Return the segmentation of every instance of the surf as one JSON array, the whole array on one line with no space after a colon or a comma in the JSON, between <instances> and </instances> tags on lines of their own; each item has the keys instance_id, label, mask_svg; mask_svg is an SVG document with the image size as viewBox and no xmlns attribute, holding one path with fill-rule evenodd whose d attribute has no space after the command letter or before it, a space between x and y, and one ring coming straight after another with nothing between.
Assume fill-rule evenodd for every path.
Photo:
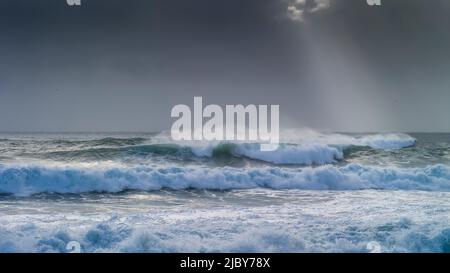
<instances>
[{"instance_id":1,"label":"surf","mask_svg":"<svg viewBox=\"0 0 450 273\"><path fill-rule=\"evenodd\" d=\"M223 190L267 188L276 190L291 189L314 190L357 190L372 189L442 191L450 191L450 167L439 164L421 168L376 167L353 163L343 166L328 165L316 167L292 168L269 167L255 168L240 168L226 167L218 168L196 167L155 167L147 166L125 167L50 166L16 165L0 165L0 193L21 196L27 196L39 193L67 193L108 192L115 193L128 190L157 191L164 189L181 190L190 189Z\"/></svg>"}]
</instances>

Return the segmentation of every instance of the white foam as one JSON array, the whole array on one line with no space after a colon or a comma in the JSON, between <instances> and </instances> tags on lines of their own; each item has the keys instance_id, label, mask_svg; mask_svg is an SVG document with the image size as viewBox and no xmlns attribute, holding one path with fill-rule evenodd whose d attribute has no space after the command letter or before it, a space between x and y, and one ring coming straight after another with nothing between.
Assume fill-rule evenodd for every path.
<instances>
[{"instance_id":1,"label":"white foam","mask_svg":"<svg viewBox=\"0 0 450 273\"><path fill-rule=\"evenodd\" d=\"M231 153L236 156L241 156L257 160L259 160L275 164L290 164L313 165L320 165L332 163L343 159L343 153L340 148L319 144L303 144L291 145L281 144L275 151L262 151L259 144L253 143L247 144L233 144ZM191 147L191 150L194 155L200 157L212 157L214 151L218 146L224 144L214 144L216 145L200 146L195 146Z\"/></svg>"},{"instance_id":2,"label":"white foam","mask_svg":"<svg viewBox=\"0 0 450 273\"><path fill-rule=\"evenodd\" d=\"M183 197L172 205L147 204L143 210L139 204L124 206L127 195L117 199L97 199L93 202L85 199L73 201L61 199L61 206L48 205L48 200L29 199L12 204L5 202L9 209L0 211L0 252L66 252L67 243L75 241L80 244L82 252L369 252L368 243L377 242L382 252L448 252L450 233L448 227L449 193L371 191L338 193L301 191L284 191L274 195L263 189L252 194L247 191L232 194L232 199L215 198L213 202L204 196L189 196L189 202L183 202ZM92 211L86 211L86 207L93 207ZM149 193L147 198L155 198Z\"/></svg>"},{"instance_id":3,"label":"white foam","mask_svg":"<svg viewBox=\"0 0 450 273\"><path fill-rule=\"evenodd\" d=\"M158 190L163 188L178 189L185 189L189 188L222 190L258 188L288 189L331 190L385 189L444 191L450 191L450 168L441 164L423 168L371 167L358 164L350 164L343 167L328 165L315 168L309 167L296 169L272 167L241 169L237 168L177 167L153 168L144 166L104 169L32 166L0 166L0 192L18 195L27 195L44 192L67 193L98 192L118 192L129 189L138 190Z\"/></svg>"},{"instance_id":4,"label":"white foam","mask_svg":"<svg viewBox=\"0 0 450 273\"><path fill-rule=\"evenodd\" d=\"M406 134L378 134L359 136L353 136L338 134L324 134L311 131L302 132L297 138L293 132L289 132L284 139L288 144L280 144L277 150L271 151L261 151L259 144L255 143L232 143L236 147L232 150L235 155L242 156L275 164L321 165L334 163L345 158L342 151L345 147L352 146L367 146L375 149L384 150L399 149L413 146L417 143L414 138ZM212 157L215 148L223 143L209 143L209 144L190 146L193 154L200 157Z\"/></svg>"},{"instance_id":5,"label":"white foam","mask_svg":"<svg viewBox=\"0 0 450 273\"><path fill-rule=\"evenodd\" d=\"M309 144L316 144L338 146L344 147L353 145L358 146L368 146L375 149L398 149L413 146L416 144L416 139L407 134L401 133L387 133L358 135L353 135L334 133L326 133L315 131L311 129L289 129L281 132L281 141L286 143Z\"/></svg>"},{"instance_id":6,"label":"white foam","mask_svg":"<svg viewBox=\"0 0 450 273\"><path fill-rule=\"evenodd\" d=\"M334 163L338 160L343 160L343 154L340 149L326 145L314 144L303 144L301 145L281 145L276 151L262 151L258 146L252 145L239 145L235 151L238 154L246 157L276 164L291 164L314 165L320 165Z\"/></svg>"},{"instance_id":7,"label":"white foam","mask_svg":"<svg viewBox=\"0 0 450 273\"><path fill-rule=\"evenodd\" d=\"M273 151L261 151L259 143L228 142L236 147L233 151L235 155L242 156L275 164L290 164L317 165L330 164L343 159L342 149L349 146L368 146L374 149L387 150L404 148L416 145L416 139L406 134L397 133L356 136L333 133L323 133L308 129L294 130L283 130L281 133L281 143L277 149ZM214 149L225 143L222 142L177 142L177 144L187 147L190 147L193 154L200 157L212 157ZM159 141L171 141L166 138Z\"/></svg>"},{"instance_id":8,"label":"white foam","mask_svg":"<svg viewBox=\"0 0 450 273\"><path fill-rule=\"evenodd\" d=\"M378 134L372 135L365 136L359 139L361 145L365 145L375 149L382 149L386 150L391 149L399 149L414 146L416 142L416 140L410 136L405 134Z\"/></svg>"}]
</instances>

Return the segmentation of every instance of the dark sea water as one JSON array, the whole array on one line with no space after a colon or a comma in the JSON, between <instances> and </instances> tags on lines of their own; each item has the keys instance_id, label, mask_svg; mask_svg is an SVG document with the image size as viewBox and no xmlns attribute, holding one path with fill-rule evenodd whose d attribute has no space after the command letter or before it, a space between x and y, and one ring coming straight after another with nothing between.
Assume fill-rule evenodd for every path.
<instances>
[{"instance_id":1,"label":"dark sea water","mask_svg":"<svg viewBox=\"0 0 450 273\"><path fill-rule=\"evenodd\" d=\"M369 252L374 242L385 252L450 252L450 134L326 134L309 131L294 133L284 139L278 150L271 152L261 152L257 143L175 143L165 134L0 134L0 252L66 252L67 243L75 241L80 244L82 252L208 252L215 251L240 252Z\"/></svg>"}]
</instances>

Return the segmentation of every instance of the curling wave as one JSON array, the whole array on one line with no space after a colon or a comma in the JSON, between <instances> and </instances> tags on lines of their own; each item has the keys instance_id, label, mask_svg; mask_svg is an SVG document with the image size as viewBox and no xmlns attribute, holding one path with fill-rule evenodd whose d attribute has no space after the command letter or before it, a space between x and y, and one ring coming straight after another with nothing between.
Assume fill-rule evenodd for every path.
<instances>
[{"instance_id":1,"label":"curling wave","mask_svg":"<svg viewBox=\"0 0 450 273\"><path fill-rule=\"evenodd\" d=\"M259 143L216 143L208 145L187 145L185 146L172 143L128 145L115 147L93 147L86 149L79 149L64 151L47 152L44 157L51 159L53 158L74 160L81 159L104 159L121 158L131 156L149 156L153 155L172 156L180 158L225 158L238 157L261 161L273 164L319 165L330 164L344 159L344 153L348 154L356 150L367 147L374 149L388 150L393 149L399 149L414 146L417 140L407 135L397 134L391 134L387 135L372 135L359 138L354 138L347 144L302 143L292 144L280 144L277 150L273 151L261 151ZM97 143L134 143L143 139L118 140L117 139L105 139Z\"/></svg>"},{"instance_id":2,"label":"curling wave","mask_svg":"<svg viewBox=\"0 0 450 273\"><path fill-rule=\"evenodd\" d=\"M284 139L276 151L261 151L259 143L215 142L196 142L176 143L166 138L161 139L155 136L145 137L115 138L111 137L85 140L64 138L58 139L27 139L19 140L9 139L0 145L0 149L7 152L1 156L7 156L12 159L17 158L19 162L28 159L42 159L54 161L75 162L91 161L92 162L109 160L122 162L131 160L135 163L141 163L142 158L146 163L153 158L166 160L184 161L186 160L200 162L204 159L219 159L223 165L222 159L231 159L234 163L236 158L253 160L278 165L301 165L305 166L331 164L344 160L347 155L366 149L371 149L375 152L379 151L405 148L416 145L416 140L409 135L401 134L383 134L356 136L337 134L305 136L298 132L298 138Z\"/></svg>"},{"instance_id":3,"label":"curling wave","mask_svg":"<svg viewBox=\"0 0 450 273\"><path fill-rule=\"evenodd\" d=\"M108 159L134 157L143 157L155 155L168 156L173 156L180 159L187 158L224 158L239 157L262 161L275 164L321 165L332 163L343 159L343 153L340 148L327 145L312 144L300 145L295 145L281 144L277 150L273 151L261 151L259 144L218 143L220 144L200 146L183 146L175 144L152 144L120 147L98 148L50 152L45 153L44 157L48 159L68 159L72 160L87 159Z\"/></svg>"},{"instance_id":4,"label":"curling wave","mask_svg":"<svg viewBox=\"0 0 450 273\"><path fill-rule=\"evenodd\" d=\"M259 188L284 189L326 190L350 190L375 189L441 191L450 191L450 167L443 165L435 165L424 168L373 167L356 164L351 164L341 167L328 165L315 168L309 167L292 169L275 167L253 168L243 169L228 167L221 168L189 167L176 167L154 168L145 166L97 169L78 167L13 166L0 165L0 193L24 196L40 193L73 193L96 192L118 192L128 190L141 190L145 191L158 190L165 188L177 190L184 189L200 189L223 190Z\"/></svg>"},{"instance_id":5,"label":"curling wave","mask_svg":"<svg viewBox=\"0 0 450 273\"><path fill-rule=\"evenodd\" d=\"M209 147L192 148L193 153L198 156L206 156L210 157L215 156L227 155L243 157L275 164L287 164L310 165L320 165L332 163L343 159L343 152L339 148L326 145L313 144L299 145L295 145L281 144L276 151L261 151L259 144L220 144L220 145Z\"/></svg>"}]
</instances>

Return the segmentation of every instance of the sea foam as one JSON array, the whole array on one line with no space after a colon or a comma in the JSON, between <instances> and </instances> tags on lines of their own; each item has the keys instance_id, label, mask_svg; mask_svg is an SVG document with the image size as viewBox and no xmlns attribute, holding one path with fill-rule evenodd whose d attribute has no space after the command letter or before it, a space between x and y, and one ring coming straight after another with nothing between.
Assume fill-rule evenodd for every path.
<instances>
[{"instance_id":1,"label":"sea foam","mask_svg":"<svg viewBox=\"0 0 450 273\"><path fill-rule=\"evenodd\" d=\"M58 193L110 192L118 192L126 190L139 190L150 191L165 188L177 190L184 189L200 189L223 190L260 188L283 189L332 190L389 189L439 191L450 191L450 167L443 165L435 165L423 168L374 167L357 164L350 164L342 167L327 165L318 167L292 168L269 167L255 168L236 168L228 167L218 168L196 167L168 167L154 168L146 166L97 169L77 167L14 166L4 164L0 168L0 193L19 195L28 195L45 192Z\"/></svg>"},{"instance_id":2,"label":"sea foam","mask_svg":"<svg viewBox=\"0 0 450 273\"><path fill-rule=\"evenodd\" d=\"M322 134L310 139L306 138L301 138L296 140L293 138L285 141L293 141L278 145L278 149L271 151L261 151L259 143L220 143L192 146L188 146L194 155L200 157L215 157L217 151L229 153L234 156L244 157L274 164L322 165L334 163L344 159L343 150L349 147L360 146L380 150L390 150L410 147L416 145L416 139L406 134L379 134L359 136L349 136L337 134ZM227 145L230 149L222 149Z\"/></svg>"},{"instance_id":3,"label":"sea foam","mask_svg":"<svg viewBox=\"0 0 450 273\"><path fill-rule=\"evenodd\" d=\"M222 151L222 153L229 153L234 156L244 157L271 163L276 164L288 164L311 165L320 165L332 163L343 159L343 153L340 148L327 145L316 144L290 145L283 144L279 146L277 150L271 151L262 151L259 144L222 144L203 147L191 147L193 154L200 157L213 157L217 151ZM229 149L222 149L228 145Z\"/></svg>"},{"instance_id":4,"label":"sea foam","mask_svg":"<svg viewBox=\"0 0 450 273\"><path fill-rule=\"evenodd\" d=\"M368 146L375 149L383 149L387 150L392 149L399 149L414 146L417 140L406 134L376 134L372 135L365 136L359 139L359 145Z\"/></svg>"}]
</instances>

